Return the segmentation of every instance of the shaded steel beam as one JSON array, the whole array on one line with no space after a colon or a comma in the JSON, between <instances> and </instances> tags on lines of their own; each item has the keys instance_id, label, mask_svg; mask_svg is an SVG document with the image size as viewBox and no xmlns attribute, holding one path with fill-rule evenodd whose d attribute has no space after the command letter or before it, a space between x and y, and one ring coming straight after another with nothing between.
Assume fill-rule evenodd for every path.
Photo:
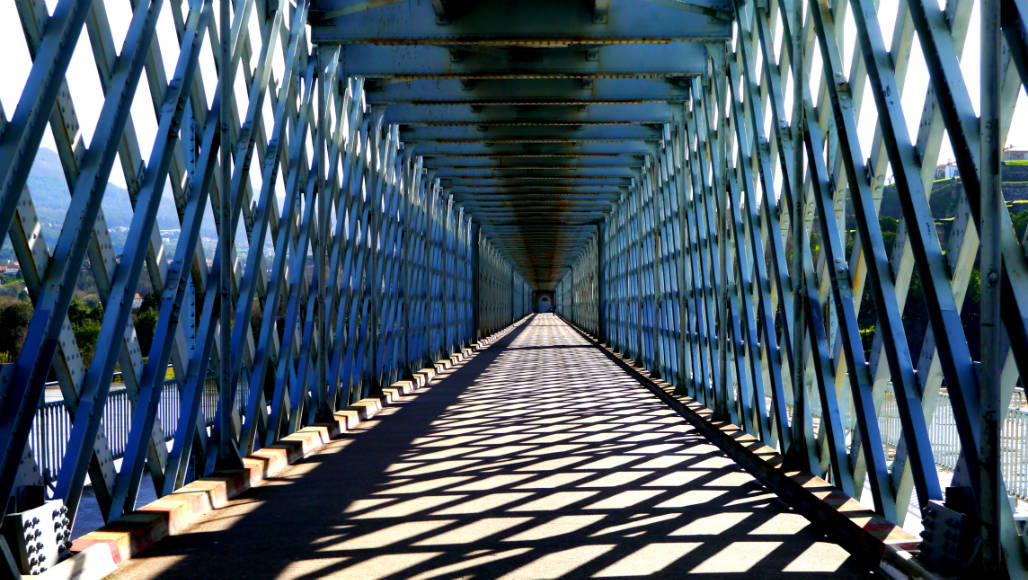
<instances>
[{"instance_id":1,"label":"shaded steel beam","mask_svg":"<svg viewBox=\"0 0 1028 580\"><path fill-rule=\"evenodd\" d=\"M545 138L552 139L587 140L597 139L608 140L659 141L661 137L660 124L630 124L610 125L590 124L553 126L549 124L532 125L523 123L515 125L487 124L470 123L449 125L409 125L400 128L401 139L406 143L413 143L424 140L441 140L445 139L474 140L502 139L507 138L518 139Z\"/></svg>"},{"instance_id":2,"label":"shaded steel beam","mask_svg":"<svg viewBox=\"0 0 1028 580\"><path fill-rule=\"evenodd\" d=\"M599 200L575 200L555 199L542 202L537 202L530 205L520 205L504 200L478 200L474 198L466 198L462 200L462 205L477 212L479 209L492 212L499 211L510 214L517 214L544 209L551 212L574 211L595 211L606 212L611 206L611 202Z\"/></svg>"},{"instance_id":3,"label":"shaded steel beam","mask_svg":"<svg viewBox=\"0 0 1028 580\"><path fill-rule=\"evenodd\" d=\"M450 192L454 194L465 193L485 193L550 194L559 192L572 194L576 193L592 195L597 194L605 194L618 195L624 190L615 186L550 185L542 186L535 184L524 186L493 185L481 186L454 186Z\"/></svg>"},{"instance_id":4,"label":"shaded steel beam","mask_svg":"<svg viewBox=\"0 0 1028 580\"><path fill-rule=\"evenodd\" d=\"M544 106L475 107L468 105L393 105L386 108L385 119L387 123L403 124L412 123L447 123L520 122L563 123L604 122L637 124L642 123L663 123L672 121L681 109L666 103L638 103L634 104L585 104L573 106L558 105Z\"/></svg>"},{"instance_id":5,"label":"shaded steel beam","mask_svg":"<svg viewBox=\"0 0 1028 580\"><path fill-rule=\"evenodd\" d=\"M372 79L383 78L404 80L441 79L511 80L616 78L625 79L651 79L700 76L704 71L705 47L697 42L660 44L614 45L601 47L557 49L543 59L530 52L525 59L499 52L428 45L383 45L355 44L341 46L341 63L348 75Z\"/></svg>"},{"instance_id":6,"label":"shaded steel beam","mask_svg":"<svg viewBox=\"0 0 1028 580\"><path fill-rule=\"evenodd\" d=\"M499 143L422 141L411 145L414 154L426 156L441 156L487 155L492 157L557 154L624 154L639 155L656 154L655 144L647 142L624 141L606 142L598 141L572 142Z\"/></svg>"},{"instance_id":7,"label":"shaded steel beam","mask_svg":"<svg viewBox=\"0 0 1028 580\"><path fill-rule=\"evenodd\" d=\"M615 178L626 179L635 176L635 171L630 167L589 167L567 166L537 167L499 167L440 167L434 171L436 177L443 179L476 178L501 179L532 178L542 179L551 178Z\"/></svg>"},{"instance_id":8,"label":"shaded steel beam","mask_svg":"<svg viewBox=\"0 0 1028 580\"><path fill-rule=\"evenodd\" d=\"M534 78L506 79L459 79L446 77L403 81L380 79L366 80L367 102L372 105L410 103L454 103L475 101L483 103L521 101L537 102L557 99L587 101L684 101L689 99L688 86L684 79L674 77L668 78Z\"/></svg>"},{"instance_id":9,"label":"shaded steel beam","mask_svg":"<svg viewBox=\"0 0 1028 580\"><path fill-rule=\"evenodd\" d=\"M311 9L311 40L316 43L348 43L361 42L381 44L420 42L485 44L498 46L559 47L570 45L595 44L631 39L658 41L677 40L726 41L731 39L731 23L727 3L719 1L660 3L640 3L623 0L612 1L604 22L595 22L591 6L575 2L548 2L541 0L505 3L482 3L469 6L466 13L455 19L439 20L431 1L421 0L380 6L372 10L352 13L352 3L347 0L321 0Z\"/></svg>"},{"instance_id":10,"label":"shaded steel beam","mask_svg":"<svg viewBox=\"0 0 1028 580\"><path fill-rule=\"evenodd\" d=\"M458 176L450 177L443 179L446 183L452 186L483 187L488 186L520 186L531 185L540 186L566 184L580 186L610 186L629 187L630 179L622 177L614 177L610 176L602 177L575 175L564 175L562 176L521 176L499 177L480 177Z\"/></svg>"},{"instance_id":11,"label":"shaded steel beam","mask_svg":"<svg viewBox=\"0 0 1028 580\"><path fill-rule=\"evenodd\" d=\"M545 212L541 211L523 215L508 216L510 214L500 215L494 215L489 218L488 225L492 226L513 225L519 226L539 224L558 225L568 224L570 219L572 225L590 224L604 217L603 212ZM502 218L502 221L494 221Z\"/></svg>"},{"instance_id":12,"label":"shaded steel beam","mask_svg":"<svg viewBox=\"0 0 1028 580\"><path fill-rule=\"evenodd\" d=\"M575 155L568 156L506 157L497 158L487 157L453 156L432 156L424 158L424 166L428 168L444 167L452 169L473 168L492 168L503 167L522 170L528 168L551 169L555 167L572 166L579 166L609 169L613 167L642 167L643 163L641 156L627 155L597 155L593 156Z\"/></svg>"}]
</instances>

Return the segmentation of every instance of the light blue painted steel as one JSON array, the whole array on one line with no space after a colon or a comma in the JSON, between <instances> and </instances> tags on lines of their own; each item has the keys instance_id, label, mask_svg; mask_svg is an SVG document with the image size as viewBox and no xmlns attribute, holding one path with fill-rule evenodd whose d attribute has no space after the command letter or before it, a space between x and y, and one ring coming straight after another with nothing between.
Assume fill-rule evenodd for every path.
<instances>
[{"instance_id":1,"label":"light blue painted steel","mask_svg":"<svg viewBox=\"0 0 1028 580\"><path fill-rule=\"evenodd\" d=\"M110 279L97 279L107 290L101 341L87 371L69 367L58 374L62 381L82 381L81 395L66 401L74 419L55 493L75 509L88 467L106 518L114 519L133 508L143 468L149 466L163 494L215 468L219 442L248 452L376 390L473 341L471 283L476 268L472 262L472 215L440 186L425 187L423 159L399 155L399 133L396 125L368 124L362 85L342 78L334 50L320 61L307 42L305 4L238 2L228 54L236 62L250 60L251 42L260 45L251 64L241 67L246 105L214 88L213 105L208 109L198 71L204 33L210 32L211 0L194 0L187 8L171 6L182 43L174 75L152 90L160 127L148 162L123 158L123 163L138 163L139 175L131 175L134 222L119 264L110 259ZM20 449L29 423L13 420L39 396L13 396L15 392L38 390L56 354L67 360L75 344L65 342L63 321L88 245L115 154L140 156L123 137L132 135L129 104L142 78L161 78L160 60L147 50L129 50L100 77L108 93L92 145L69 175L74 189L66 226L33 293L37 308L22 362L12 367L2 400L8 451ZM143 266L160 276L161 306L149 360L125 374L133 407L123 468L108 479L109 459L93 454L109 452L97 431L115 363L126 364L125 349L137 348L128 317ZM250 251L240 264L231 256L231 302L220 297L221 247L207 264L199 241L204 208L231 200L226 231L244 230ZM170 358L174 360L181 405L170 455L154 455L158 394ZM157 208L168 179L179 197L182 235L169 263L157 262L152 245ZM230 363L229 391L223 395L213 433L198 427L203 385L213 360ZM505 268L511 281L491 296L512 306L493 318L490 331L525 314L529 289L504 256L496 255L496 267ZM125 40L127 47L151 47L162 1L139 3ZM217 120L229 107L231 172L227 188L214 179L222 146ZM196 328L185 351L178 320L193 286L203 295ZM216 340L223 308L235 319L231 342ZM33 217L18 195L7 195L20 227ZM7 491L12 487L20 452L4 463ZM36 272L37 260L18 233L27 271ZM243 21L255 17L265 34L251 39ZM273 79L275 53L284 54L285 76ZM89 20L91 34L107 35L106 20ZM32 19L41 5L25 0L22 15ZM17 136L16 123L1 119L5 137ZM418 247L418 231L430 235L429 253ZM66 18L69 2L63 2L52 24ZM271 368L276 376L274 391L264 387ZM68 123L67 105L51 122ZM37 56L37 67L49 62L45 47ZM252 317L255 307L264 311L258 323ZM98 66L112 63L97 52ZM279 331L280 308L287 328ZM260 188L251 205L251 187Z\"/></svg>"},{"instance_id":2,"label":"light blue painted steel","mask_svg":"<svg viewBox=\"0 0 1028 580\"><path fill-rule=\"evenodd\" d=\"M683 77L657 78L616 78L600 77L587 80L563 78L532 78L527 75L512 86L509 80L476 78L464 79L445 77L397 82L391 79L380 82L367 82L368 104L381 105L408 103L434 104L468 102L485 106L501 106L505 103L518 102L535 102L541 105L567 101L584 102L606 102L683 101L688 98L688 85ZM700 53L675 59L660 60L648 55L646 61L652 63L679 62L685 65L694 65ZM552 58L547 58L542 64L558 70ZM681 43L696 52L697 45L693 43ZM340 51L353 50L354 46L341 46ZM613 45L605 48L624 47L629 45ZM414 64L423 65L424 61L414 60ZM496 63L488 63L491 68ZM376 65L383 66L379 60Z\"/></svg>"},{"instance_id":3,"label":"light blue painted steel","mask_svg":"<svg viewBox=\"0 0 1028 580\"><path fill-rule=\"evenodd\" d=\"M941 383L959 391L966 345L961 324L945 318L959 311L968 278L932 265L944 256L951 267L975 256L963 229L951 228L942 253L928 214L916 217L927 204L935 161L916 161L911 152L938 155L937 140L947 134L965 165L972 191L977 181L977 138L951 42L961 45L968 4L951 3L945 8L953 30L938 24L942 10L917 3L913 26L899 22L893 38L893 64L877 35L878 18L866 3L854 1L859 39L849 85L839 57L839 27L831 12L844 10L845 1L825 4L781 1L765 5L736 2L736 40L723 61L713 52L708 62L712 75L693 81L695 99L685 105L683 122L666 125L668 139L604 222L604 255L598 269L608 300L593 298L581 273L597 259L588 249L577 255L557 285L557 311L591 333L603 333L600 338L786 454L788 458L821 473L840 488L857 494L866 477L877 512L901 521L914 490L920 504L942 497L924 417ZM926 47L933 86L916 144L906 136L895 83L915 29ZM1023 374L1017 354L1024 344L1019 303L1024 255L1010 239L1003 282L1017 300L1003 300L1006 344L995 370L1005 388ZM916 374L901 317L911 267L920 264L922 283L951 289L930 298L931 327L921 343L920 367ZM899 177L906 166L908 194L899 194L908 221L928 230L902 229L890 256L878 220L881 178L889 166ZM871 160L863 160L856 138L856 95L867 83L885 133L877 133ZM888 380L906 409L897 412L906 425L891 464L879 430L879 412ZM874 344L862 343L857 319L864 287L878 314ZM1020 539L1010 532L1008 510L1000 543L1009 571L1022 569ZM784 88L797 71L807 71L815 51L824 76L810 83L793 83L792 103L803 107L789 112ZM681 252L669 277L662 263L666 225L676 207L674 236ZM974 426L977 389L969 388L970 406L952 399L954 412ZM975 454L977 427L960 428L963 444ZM1018 40L1019 19L1013 18L1004 26L1008 43ZM1013 88L1002 99L1001 117L1011 118ZM1021 83L1009 77L1021 55L1012 55L1003 89ZM669 318L661 313L669 300L684 309ZM670 341L664 338L664 321L670 321ZM668 362L673 355L681 366L672 371ZM966 212L977 211L973 194Z\"/></svg>"},{"instance_id":4,"label":"light blue painted steel","mask_svg":"<svg viewBox=\"0 0 1028 580\"><path fill-rule=\"evenodd\" d=\"M437 125L413 124L401 127L401 138L406 142L412 143L424 140L468 140L491 139L537 139L544 138L570 140L612 140L657 141L661 138L660 132L650 125L613 125L591 124L555 125L543 123L510 125L466 123L462 124Z\"/></svg>"},{"instance_id":5,"label":"light blue painted steel","mask_svg":"<svg viewBox=\"0 0 1028 580\"><path fill-rule=\"evenodd\" d=\"M962 453L956 481L1002 521L988 523L989 554L1020 571L1023 553L1007 503L994 501L994 454L981 445L984 430L1002 420L1004 402L1028 371L1028 261L1008 212L981 207L996 194L982 174L981 133L962 58L973 2L901 2L890 32L874 1L839 0L547 3L470 4L439 11L427 0L361 5L332 0L237 0L227 33L209 23L213 0L135 2L124 48L115 47L103 4L61 0L51 15L42 0L16 0L34 64L11 120L0 111L0 226L16 251L35 310L24 348L0 379L0 493L10 495L41 385L54 372L74 422L56 491L74 508L88 473L108 519L132 510L144 468L162 493L350 404L510 323L532 310L533 290L553 290L557 312L781 452L794 468L813 471L852 496L867 486L876 511L898 522L914 497L920 505L943 497L928 429L937 404L948 405L957 422ZM47 248L25 179L48 120L73 197L55 248ZM1007 52L990 92L989 135L1004 137L1028 70L1024 1L1007 0L1000 23ZM978 255L978 228L992 253L990 295L1002 295L985 369L979 369L962 320ZM82 145L64 71L85 27L106 99L91 143ZM96 280L104 307L101 340L91 361L82 361L67 319L69 300L85 266ZM120 365L134 410L122 468L115 472L99 423L115 365ZM118 260L113 252L99 205L117 155L133 207L132 236ZM951 142L964 191L950 226L938 227L931 200L935 167L944 138ZM162 299L153 344L144 363L128 313L143 274ZM151 152L140 153L129 106L140 82L148 82L160 129ZM901 107L915 34L931 81L919 119ZM181 402L170 455L156 411L160 389L169 362L175 370ZM163 256L154 217L166 184L175 199L182 232L174 252ZM167 79L153 29L161 9L170 10L180 49L173 78ZM913 337L901 320L916 275L930 320L925 337ZM902 217L890 247L880 224L885 176L893 175ZM195 74L202 50L240 78L224 93ZM200 417L204 383L218 366L223 385L212 433ZM204 212L219 207L220 249L208 257L199 240ZM901 430L894 445L879 433L885 401L894 401ZM850 63L843 61L846 13L857 35ZM876 125L870 145L857 136L858 122ZM237 232L247 241L245 260L230 251ZM185 308L195 287L200 308Z\"/></svg>"},{"instance_id":6,"label":"light blue painted steel","mask_svg":"<svg viewBox=\"0 0 1028 580\"><path fill-rule=\"evenodd\" d=\"M450 48L442 44L343 44L340 56L346 74L371 78L386 78L413 81L455 79L489 80L494 79L535 79L548 76L558 79L567 78L568 74L578 76L601 75L613 79L649 78L667 76L696 76L705 72L701 64L706 52L701 43L674 40L651 46L631 43L619 44L598 43L586 46L561 48L558 41L546 59L525 62L514 59L498 62L495 54L468 53L458 62L452 61Z\"/></svg>"},{"instance_id":7,"label":"light blue painted steel","mask_svg":"<svg viewBox=\"0 0 1028 580\"><path fill-rule=\"evenodd\" d=\"M601 41L641 37L650 39L720 41L729 39L731 34L729 3L721 0L702 0L683 3L678 8L660 3L638 3L625 0L613 0L603 21L596 20L578 8L577 3L555 3L538 0L513 4L473 4L461 18L460 32L439 25L431 0L415 0L381 5L372 9L356 10L345 0L322 0L312 18L314 25L313 41L320 43L342 43L405 44L417 39L450 40L485 40L532 46L563 46L569 44L607 44Z\"/></svg>"}]
</instances>

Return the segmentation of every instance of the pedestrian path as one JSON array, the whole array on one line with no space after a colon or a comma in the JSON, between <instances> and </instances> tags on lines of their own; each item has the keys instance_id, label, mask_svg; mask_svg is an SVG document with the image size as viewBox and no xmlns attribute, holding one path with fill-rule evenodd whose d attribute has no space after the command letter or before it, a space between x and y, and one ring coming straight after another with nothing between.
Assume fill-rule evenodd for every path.
<instances>
[{"instance_id":1,"label":"pedestrian path","mask_svg":"<svg viewBox=\"0 0 1028 580\"><path fill-rule=\"evenodd\" d=\"M535 316L426 389L418 391L269 482L208 515L187 533L165 540L117 570L116 578L322 578L552 578L708 575L712 577L865 577L869 573L851 556L764 488L604 355L553 314Z\"/></svg>"}]
</instances>

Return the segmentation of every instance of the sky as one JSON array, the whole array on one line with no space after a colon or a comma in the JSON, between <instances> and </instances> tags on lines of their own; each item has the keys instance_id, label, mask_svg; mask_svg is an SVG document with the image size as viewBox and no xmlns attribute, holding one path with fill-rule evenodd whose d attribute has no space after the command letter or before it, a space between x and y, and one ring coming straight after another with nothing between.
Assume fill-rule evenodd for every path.
<instances>
[{"instance_id":1,"label":"sky","mask_svg":"<svg viewBox=\"0 0 1028 580\"><path fill-rule=\"evenodd\" d=\"M30 71L31 62L14 3L9 0L0 0L0 52L3 56L3 81L0 85L0 102L8 119L13 115L24 83ZM66 77L81 128L81 138L88 144L103 103L103 94L90 47L88 35L82 31ZM918 44L915 40L902 102L911 136L915 137L929 81ZM144 82L137 90L132 109L133 122L144 159L149 155L157 128L151 97ZM980 40L978 6L974 7L961 66L973 105L978 111ZM167 76L171 77L178 54L178 44L171 17L170 2L166 2L158 22L157 34ZM1020 149L1028 147L1028 101L1022 88L1019 94L1006 146ZM119 50L131 17L130 0L104 0L115 43ZM865 156L869 154L869 147L875 130L873 115L865 114L874 110L868 89L858 128ZM209 99L216 80L210 45L205 43L200 70ZM892 23L897 12L897 0L880 0L879 13L887 44L891 36ZM848 65L856 45L856 32L851 19L847 18L843 44L845 48L844 61ZM110 181L124 187L124 178L117 162ZM945 141L938 163L943 163L953 158L949 145ZM48 129L41 145L54 149L53 139ZM58 0L44 0L51 12Z\"/></svg>"}]
</instances>

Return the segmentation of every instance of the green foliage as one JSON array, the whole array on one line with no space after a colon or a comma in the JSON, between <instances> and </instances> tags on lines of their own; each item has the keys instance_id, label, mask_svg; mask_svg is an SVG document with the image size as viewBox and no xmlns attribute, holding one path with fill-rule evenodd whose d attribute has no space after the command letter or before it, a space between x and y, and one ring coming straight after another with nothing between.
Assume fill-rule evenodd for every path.
<instances>
[{"instance_id":1,"label":"green foliage","mask_svg":"<svg viewBox=\"0 0 1028 580\"><path fill-rule=\"evenodd\" d=\"M893 247L896 235L898 230L899 220L889 216L881 216L879 219L879 223L885 247L887 251L891 251Z\"/></svg>"},{"instance_id":2,"label":"green foliage","mask_svg":"<svg viewBox=\"0 0 1028 580\"><path fill-rule=\"evenodd\" d=\"M78 325L73 325L73 331L84 363L88 365L94 354L101 326L100 322L89 319Z\"/></svg>"},{"instance_id":3,"label":"green foliage","mask_svg":"<svg viewBox=\"0 0 1028 580\"><path fill-rule=\"evenodd\" d=\"M876 331L876 325L873 323L866 327L860 328L859 332L861 337L862 344L865 352L865 356L870 353L873 342L874 335Z\"/></svg>"},{"instance_id":4,"label":"green foliage","mask_svg":"<svg viewBox=\"0 0 1028 580\"><path fill-rule=\"evenodd\" d=\"M142 309L134 316L136 333L143 356L148 356L151 348L157 324L158 316L158 312L153 309Z\"/></svg>"},{"instance_id":5,"label":"green foliage","mask_svg":"<svg viewBox=\"0 0 1028 580\"><path fill-rule=\"evenodd\" d=\"M77 297L72 299L69 306L68 315L84 364L88 365L94 354L103 316L103 308L96 297L86 302Z\"/></svg>"},{"instance_id":6,"label":"green foliage","mask_svg":"<svg viewBox=\"0 0 1028 580\"><path fill-rule=\"evenodd\" d=\"M5 353L13 360L20 351L33 310L31 304L26 301L6 299L0 304L0 352Z\"/></svg>"},{"instance_id":7,"label":"green foliage","mask_svg":"<svg viewBox=\"0 0 1028 580\"><path fill-rule=\"evenodd\" d=\"M1026 228L1028 228L1028 209L1017 213L1012 214L1011 217L1016 235L1016 237L1019 241L1024 239Z\"/></svg>"},{"instance_id":8,"label":"green foliage","mask_svg":"<svg viewBox=\"0 0 1028 580\"><path fill-rule=\"evenodd\" d=\"M156 329L160 307L160 302L161 298L159 293L151 291L142 297L141 307L133 314L133 321L142 355L145 357L149 355Z\"/></svg>"},{"instance_id":9,"label":"green foliage","mask_svg":"<svg viewBox=\"0 0 1028 580\"><path fill-rule=\"evenodd\" d=\"M103 316L103 307L96 298L86 302L75 296L72 300L69 306L68 315L69 320L74 328L77 326L84 326L91 322L101 323Z\"/></svg>"}]
</instances>

